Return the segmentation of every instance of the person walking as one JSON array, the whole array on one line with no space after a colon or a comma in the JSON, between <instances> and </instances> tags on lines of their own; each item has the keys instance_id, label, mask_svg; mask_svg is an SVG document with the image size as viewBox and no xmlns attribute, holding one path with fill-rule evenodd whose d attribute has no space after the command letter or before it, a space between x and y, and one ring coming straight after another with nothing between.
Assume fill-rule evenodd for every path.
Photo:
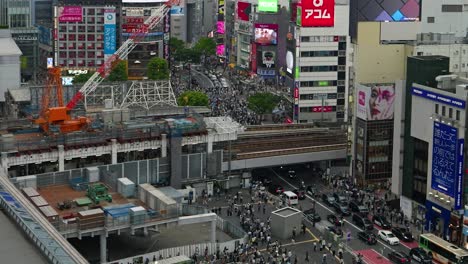
<instances>
[{"instance_id":1,"label":"person walking","mask_svg":"<svg viewBox=\"0 0 468 264\"><path fill-rule=\"evenodd\" d=\"M317 242L314 242L313 246L314 245L313 249L315 253L317 249Z\"/></svg>"},{"instance_id":2,"label":"person walking","mask_svg":"<svg viewBox=\"0 0 468 264\"><path fill-rule=\"evenodd\" d=\"M309 254L307 250L306 252L305 261L308 262L309 262ZM316 243L315 246L316 248ZM315 249L314 250L315 252Z\"/></svg>"}]
</instances>

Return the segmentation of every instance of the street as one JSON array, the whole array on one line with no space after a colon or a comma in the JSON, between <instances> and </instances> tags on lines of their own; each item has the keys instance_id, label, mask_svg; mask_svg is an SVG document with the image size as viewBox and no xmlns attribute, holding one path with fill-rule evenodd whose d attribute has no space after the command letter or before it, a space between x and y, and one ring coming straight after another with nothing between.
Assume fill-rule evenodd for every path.
<instances>
[{"instance_id":1,"label":"street","mask_svg":"<svg viewBox=\"0 0 468 264\"><path fill-rule=\"evenodd\" d=\"M344 218L345 223L343 229L344 235L342 241L347 247L355 253L359 253L364 256L364 260L368 263L391 263L386 258L389 252L394 251L401 251L408 253L410 248L417 247L417 242L406 243L401 241L401 244L396 246L391 246L378 239L378 243L374 245L370 245L366 244L357 238L357 233L363 230L353 224L350 216ZM278 169L271 169L271 172L277 177L271 177L272 183L282 185L287 190L291 190L298 189L300 185L300 181L303 180L306 185L315 185L321 193L328 193L333 191L330 188L324 184L318 175L311 175L309 170L303 170L297 171L297 177L292 179L284 175L281 175ZM307 194L306 199L299 201L298 207L304 211L313 207L313 201L315 201L315 208L317 213L321 216L322 220L314 225L316 227L311 227L311 231L318 236L327 232L326 227L333 225L327 221L327 215L336 213L333 208L326 206L321 200L308 196ZM378 227L374 225L373 233L377 235ZM349 242L347 237L348 231L350 234Z\"/></svg>"}]
</instances>

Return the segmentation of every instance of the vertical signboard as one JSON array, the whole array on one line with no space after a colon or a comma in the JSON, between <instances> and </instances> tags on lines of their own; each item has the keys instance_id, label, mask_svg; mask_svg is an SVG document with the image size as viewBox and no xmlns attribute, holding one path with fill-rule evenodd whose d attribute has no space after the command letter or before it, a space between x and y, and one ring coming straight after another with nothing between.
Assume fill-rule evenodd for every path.
<instances>
[{"instance_id":1,"label":"vertical signboard","mask_svg":"<svg viewBox=\"0 0 468 264\"><path fill-rule=\"evenodd\" d=\"M252 72L256 73L257 71L257 47L256 43L252 43L251 46L251 66Z\"/></svg>"},{"instance_id":2,"label":"vertical signboard","mask_svg":"<svg viewBox=\"0 0 468 264\"><path fill-rule=\"evenodd\" d=\"M295 120L298 122L299 122L299 96L300 82L298 81L294 81L294 95L293 93L294 101L294 107L293 111L294 119Z\"/></svg>"},{"instance_id":3,"label":"vertical signboard","mask_svg":"<svg viewBox=\"0 0 468 264\"><path fill-rule=\"evenodd\" d=\"M459 143L457 137L457 128L438 122L434 122L433 135L432 171L432 179L431 188L445 194L455 199L456 197L455 193L456 193L457 178L459 174L458 169L457 160L460 155L457 150Z\"/></svg>"},{"instance_id":4,"label":"vertical signboard","mask_svg":"<svg viewBox=\"0 0 468 264\"><path fill-rule=\"evenodd\" d=\"M170 34L170 18L171 14L169 13L168 12L164 18L164 42L163 46L164 52L164 60L165 58L168 62L168 63L170 62L169 57L170 59L170 50L169 46Z\"/></svg>"},{"instance_id":5,"label":"vertical signboard","mask_svg":"<svg viewBox=\"0 0 468 264\"><path fill-rule=\"evenodd\" d=\"M106 8L104 11L104 55L107 56L114 54L116 50L116 16L115 9L113 8Z\"/></svg>"},{"instance_id":6,"label":"vertical signboard","mask_svg":"<svg viewBox=\"0 0 468 264\"><path fill-rule=\"evenodd\" d=\"M458 151L457 160L457 169L456 188L455 195L454 200L455 198L454 209L458 210L462 208L462 192L463 182L464 168L463 170L464 162L464 139L459 139L458 142L458 148L457 153Z\"/></svg>"}]
</instances>

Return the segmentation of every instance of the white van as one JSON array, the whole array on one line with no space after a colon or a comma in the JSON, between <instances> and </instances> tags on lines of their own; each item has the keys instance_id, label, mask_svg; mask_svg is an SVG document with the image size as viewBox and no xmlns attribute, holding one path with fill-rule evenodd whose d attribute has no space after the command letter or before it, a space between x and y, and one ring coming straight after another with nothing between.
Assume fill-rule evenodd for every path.
<instances>
[{"instance_id":1,"label":"white van","mask_svg":"<svg viewBox=\"0 0 468 264\"><path fill-rule=\"evenodd\" d=\"M287 205L290 206L297 205L298 203L298 196L294 193L291 191L284 191L282 195L283 195L283 198Z\"/></svg>"}]
</instances>

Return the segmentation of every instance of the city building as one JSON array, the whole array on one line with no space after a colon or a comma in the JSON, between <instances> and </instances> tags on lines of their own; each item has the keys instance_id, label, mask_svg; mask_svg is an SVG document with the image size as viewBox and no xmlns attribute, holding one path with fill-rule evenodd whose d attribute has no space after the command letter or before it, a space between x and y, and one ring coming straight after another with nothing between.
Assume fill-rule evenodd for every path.
<instances>
[{"instance_id":1,"label":"city building","mask_svg":"<svg viewBox=\"0 0 468 264\"><path fill-rule=\"evenodd\" d=\"M400 195L400 203L404 213L409 219L419 219L424 225L424 231L432 232L454 243L466 248L466 237L462 237L462 222L464 205L468 200L465 183L463 182L465 157L464 139L466 135L465 117L467 96L466 89L468 80L453 74L449 74L449 58L442 56L417 56L408 58L406 81L397 82L396 89L394 120L394 140L392 182L392 192Z\"/></svg>"},{"instance_id":2,"label":"city building","mask_svg":"<svg viewBox=\"0 0 468 264\"><path fill-rule=\"evenodd\" d=\"M128 73L129 79L144 79L147 75L147 67L148 63L152 58L157 57L169 59L169 42L170 20L170 16L168 15L164 17L163 21L147 34L144 37L135 48L128 56ZM142 32L143 24L155 11L160 5L164 4L164 2L157 0L151 1L129 0L122 0L121 25L121 42L123 42L129 38L133 34Z\"/></svg>"},{"instance_id":3,"label":"city building","mask_svg":"<svg viewBox=\"0 0 468 264\"><path fill-rule=\"evenodd\" d=\"M393 105L395 94L395 84L360 84L356 86L356 109L354 113L356 118L355 129L355 140L354 167L353 169L357 184L364 186L375 183L381 183L388 184L392 176L393 135L393 123L394 109Z\"/></svg>"},{"instance_id":4,"label":"city building","mask_svg":"<svg viewBox=\"0 0 468 264\"><path fill-rule=\"evenodd\" d=\"M449 32L454 33L456 37L466 37L467 31L468 18L467 14L468 8L466 1L462 0L424 0L421 6L421 18L422 28L421 33L444 33Z\"/></svg>"},{"instance_id":5,"label":"city building","mask_svg":"<svg viewBox=\"0 0 468 264\"><path fill-rule=\"evenodd\" d=\"M0 0L0 25L6 26L11 30L11 34L13 38L22 52L21 61L21 79L24 83L30 80L36 80L38 60L38 34L37 30L34 26L34 7L33 0L20 1L14 0Z\"/></svg>"},{"instance_id":6,"label":"city building","mask_svg":"<svg viewBox=\"0 0 468 264\"><path fill-rule=\"evenodd\" d=\"M450 72L465 76L468 72L468 44L465 37L456 37L455 33L422 33L424 34L419 34L413 51L413 56L425 56L438 55L445 56L450 58Z\"/></svg>"},{"instance_id":7,"label":"city building","mask_svg":"<svg viewBox=\"0 0 468 264\"><path fill-rule=\"evenodd\" d=\"M287 74L287 85L292 88L294 100L294 122L303 123L318 121L346 122L348 118L349 75L350 61L350 39L348 35L349 13L349 6L348 1L324 1L322 6L318 7L314 6L312 2L303 2L301 6L297 6L297 15L293 13L292 20L298 22L290 24L287 36L286 60L284 69ZM321 18L315 18L309 15L310 11L322 14Z\"/></svg>"},{"instance_id":8,"label":"city building","mask_svg":"<svg viewBox=\"0 0 468 264\"><path fill-rule=\"evenodd\" d=\"M172 6L171 11L171 15L170 28L171 36L179 39L185 42L194 43L201 37L206 37L211 32L215 30L219 6L222 6L224 11L224 0L217 1L211 0L196 1L192 0L180 1L179 6Z\"/></svg>"},{"instance_id":9,"label":"city building","mask_svg":"<svg viewBox=\"0 0 468 264\"><path fill-rule=\"evenodd\" d=\"M397 1L365 0L350 0L350 22L349 31L353 42L356 40L359 22L370 22L374 21L385 22L413 22L420 21L421 13L421 0ZM435 2L441 2L436 0L425 0L423 6L425 8L428 1ZM411 26L410 23L405 26Z\"/></svg>"},{"instance_id":10,"label":"city building","mask_svg":"<svg viewBox=\"0 0 468 264\"><path fill-rule=\"evenodd\" d=\"M6 29L0 29L0 47L2 47L0 50L0 79L2 83L0 90L0 116L4 116L7 111L7 106L5 103L5 94L7 90L12 89L19 88L21 83L20 80L20 61L21 51L13 39L11 35L10 30Z\"/></svg>"}]
</instances>

